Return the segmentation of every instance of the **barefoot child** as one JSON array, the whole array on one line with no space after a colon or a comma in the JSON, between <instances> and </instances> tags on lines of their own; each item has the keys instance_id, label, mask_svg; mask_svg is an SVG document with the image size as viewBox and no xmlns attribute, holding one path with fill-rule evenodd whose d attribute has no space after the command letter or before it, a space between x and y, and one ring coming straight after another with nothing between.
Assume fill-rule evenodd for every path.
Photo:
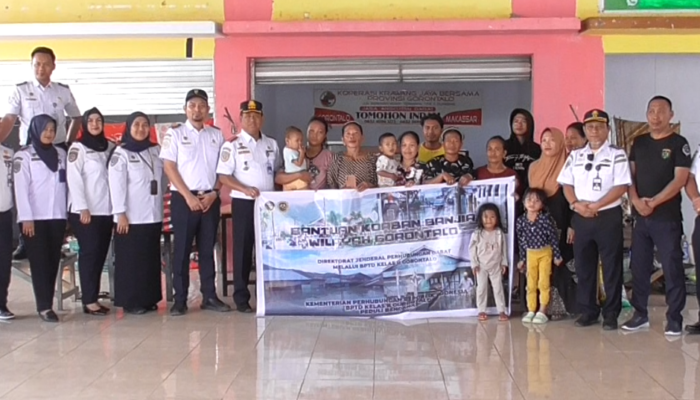
<instances>
[{"instance_id":1,"label":"barefoot child","mask_svg":"<svg viewBox=\"0 0 700 400\"><path fill-rule=\"evenodd\" d=\"M379 139L379 149L381 154L378 158L376 163L378 183L378 187L388 187L395 186L400 177L398 173L399 163L395 158L398 146L396 138L392 133L383 133Z\"/></svg>"},{"instance_id":2,"label":"barefoot child","mask_svg":"<svg viewBox=\"0 0 700 400\"><path fill-rule=\"evenodd\" d=\"M305 150L303 143L303 134L299 128L290 125L285 132L285 147L283 151L285 172L288 174L306 171L307 169L307 164ZM306 189L309 185L304 181L299 179L282 186L285 191Z\"/></svg>"},{"instance_id":3,"label":"barefoot child","mask_svg":"<svg viewBox=\"0 0 700 400\"><path fill-rule=\"evenodd\" d=\"M508 267L508 251L506 241L506 235L503 230L499 208L494 203L486 203L479 208L477 219L478 227L472 234L469 249L472 268L477 276L477 291L476 295L480 321L487 320L486 310L488 297L488 283L491 283L494 298L499 314L499 321L508 321L506 313L502 279Z\"/></svg>"},{"instance_id":4,"label":"barefoot child","mask_svg":"<svg viewBox=\"0 0 700 400\"><path fill-rule=\"evenodd\" d=\"M552 260L558 267L562 262L562 257L558 246L559 238L556 225L550 214L544 210L544 204L546 200L546 193L539 189L530 188L525 193L523 198L525 213L518 218L516 224L516 235L518 239L520 258L518 269L522 271L526 266L527 286L527 301L528 311L521 321L538 324L543 324L547 322L546 312L550 297L550 285L552 269ZM538 288L540 307L537 311L538 295L537 297Z\"/></svg>"}]
</instances>

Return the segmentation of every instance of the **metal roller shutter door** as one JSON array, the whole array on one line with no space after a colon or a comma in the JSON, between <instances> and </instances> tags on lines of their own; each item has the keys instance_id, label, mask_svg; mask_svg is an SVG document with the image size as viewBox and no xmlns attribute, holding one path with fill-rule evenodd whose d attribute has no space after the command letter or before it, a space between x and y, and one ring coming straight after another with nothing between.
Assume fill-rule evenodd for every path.
<instances>
[{"instance_id":1,"label":"metal roller shutter door","mask_svg":"<svg viewBox=\"0 0 700 400\"><path fill-rule=\"evenodd\" d=\"M150 115L183 114L184 99L188 90L195 88L203 89L209 94L211 107L214 108L214 60L175 60L171 61L59 61L51 80L69 85L81 110L98 107L104 115L127 115L135 111L141 111ZM30 62L1 62L0 67L0 91L8 96L15 84L32 79Z\"/></svg>"},{"instance_id":2,"label":"metal roller shutter door","mask_svg":"<svg viewBox=\"0 0 700 400\"><path fill-rule=\"evenodd\" d=\"M515 81L530 80L532 68L530 57L519 57L515 58L461 59L359 59L341 60L319 59L279 60L255 60L254 67L255 84L264 85L291 84L350 83L387 83L444 82L505 81Z\"/></svg>"}]
</instances>

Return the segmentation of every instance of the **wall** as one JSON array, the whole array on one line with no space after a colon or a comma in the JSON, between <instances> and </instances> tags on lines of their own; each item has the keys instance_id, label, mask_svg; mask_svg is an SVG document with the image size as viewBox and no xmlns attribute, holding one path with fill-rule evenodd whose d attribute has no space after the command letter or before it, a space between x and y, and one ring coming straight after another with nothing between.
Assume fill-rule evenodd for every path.
<instances>
[{"instance_id":1,"label":"wall","mask_svg":"<svg viewBox=\"0 0 700 400\"><path fill-rule=\"evenodd\" d=\"M510 133L508 120L511 110L518 107L530 109L531 99L531 84L527 81L522 82L490 82L447 84L399 84L345 85L259 85L255 87L256 98L264 104L265 114L265 131L268 135L276 137L283 147L284 129L291 124L303 129L313 112L314 89L370 88L374 90L454 90L459 89L480 91L482 98L483 122L481 127L460 127L465 137L465 149L469 150L471 156L477 166L486 163L485 150L486 141L492 136L499 135L507 137ZM385 132L393 132L397 137L404 131L410 129L421 134L421 126L378 126L365 128L365 146L376 146L379 135ZM341 135L337 126L329 136L329 141L339 141Z\"/></svg>"},{"instance_id":2,"label":"wall","mask_svg":"<svg viewBox=\"0 0 700 400\"><path fill-rule=\"evenodd\" d=\"M687 139L694 150L700 143L700 115L697 111L697 93L700 93L700 78L696 75L700 67L700 55L637 55L633 56L606 56L606 110L612 115L631 120L646 121L646 108L648 100L655 95L664 95L673 100L676 120L681 122L681 132ZM685 236L690 236L694 225L695 213L690 202L684 194L683 206Z\"/></svg>"}]
</instances>

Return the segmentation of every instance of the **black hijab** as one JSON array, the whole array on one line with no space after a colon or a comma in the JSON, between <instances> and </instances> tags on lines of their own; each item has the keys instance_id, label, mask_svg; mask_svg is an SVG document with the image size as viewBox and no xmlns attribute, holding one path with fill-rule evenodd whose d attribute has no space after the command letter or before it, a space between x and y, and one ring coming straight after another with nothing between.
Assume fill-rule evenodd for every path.
<instances>
[{"instance_id":1,"label":"black hijab","mask_svg":"<svg viewBox=\"0 0 700 400\"><path fill-rule=\"evenodd\" d=\"M141 152L148 149L156 145L150 141L150 132L148 137L144 140L138 141L131 136L131 129L133 124L138 117L143 117L148 121L150 126L150 121L147 115L141 112L134 112L127 118L126 125L126 129L122 137L122 147L127 150L133 152Z\"/></svg>"},{"instance_id":2,"label":"black hijab","mask_svg":"<svg viewBox=\"0 0 700 400\"><path fill-rule=\"evenodd\" d=\"M52 172L56 172L59 166L58 153L53 144L43 144L41 141L41 137L48 124L53 123L56 127L56 122L50 115L42 114L32 118L28 130L27 145L31 145L41 160Z\"/></svg>"},{"instance_id":3,"label":"black hijab","mask_svg":"<svg viewBox=\"0 0 700 400\"><path fill-rule=\"evenodd\" d=\"M78 141L88 148L97 152L105 152L108 148L108 142L104 133L104 118L101 112L97 108L93 108L84 113L82 120L82 133L81 137ZM95 114L99 115L102 122L102 130L99 135L93 136L88 130L88 120L90 116Z\"/></svg>"}]
</instances>

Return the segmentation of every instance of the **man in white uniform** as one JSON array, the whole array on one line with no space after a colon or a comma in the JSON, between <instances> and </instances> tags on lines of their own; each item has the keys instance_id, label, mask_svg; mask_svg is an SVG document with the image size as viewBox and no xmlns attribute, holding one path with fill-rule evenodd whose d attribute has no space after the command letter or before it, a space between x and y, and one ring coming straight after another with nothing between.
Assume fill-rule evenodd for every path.
<instances>
[{"instance_id":1,"label":"man in white uniform","mask_svg":"<svg viewBox=\"0 0 700 400\"><path fill-rule=\"evenodd\" d=\"M55 119L57 123L54 144L67 151L69 143L73 141L81 124L81 114L73 95L68 85L51 81L51 76L55 68L55 54L50 48L38 47L31 54L34 73L34 80L18 83L9 97L5 115L0 122L0 143L4 142L11 132L17 119L20 121L20 130L19 134L20 146L26 145L27 139L27 131L31 120L35 115L46 114ZM18 260L25 259L26 255L21 237L20 238L20 245L14 253L14 258ZM66 131L66 115L71 118L70 127Z\"/></svg>"},{"instance_id":2,"label":"man in white uniform","mask_svg":"<svg viewBox=\"0 0 700 400\"><path fill-rule=\"evenodd\" d=\"M222 183L231 188L233 220L234 270L234 291L233 298L238 311L251 314L253 310L250 304L249 279L251 271L253 251L255 239L254 222L254 204L261 191L274 191L274 175L283 165L277 142L272 138L261 133L263 121L263 104L254 100L241 102L241 124L242 130L235 140L224 143L221 150L217 172Z\"/></svg>"},{"instance_id":3,"label":"man in white uniform","mask_svg":"<svg viewBox=\"0 0 700 400\"><path fill-rule=\"evenodd\" d=\"M219 152L224 140L221 132L218 128L206 126L205 123L209 113L208 96L204 90L194 89L187 93L185 107L187 123L170 128L163 138L160 157L164 162L165 173L172 184L171 210L174 239L173 281L175 301L170 311L173 316L185 315L187 308L187 298L190 279L190 254L196 237L199 256L199 271L202 296L201 309L227 313L231 308L216 296L215 279L214 250L220 218L219 183L216 170Z\"/></svg>"}]
</instances>

